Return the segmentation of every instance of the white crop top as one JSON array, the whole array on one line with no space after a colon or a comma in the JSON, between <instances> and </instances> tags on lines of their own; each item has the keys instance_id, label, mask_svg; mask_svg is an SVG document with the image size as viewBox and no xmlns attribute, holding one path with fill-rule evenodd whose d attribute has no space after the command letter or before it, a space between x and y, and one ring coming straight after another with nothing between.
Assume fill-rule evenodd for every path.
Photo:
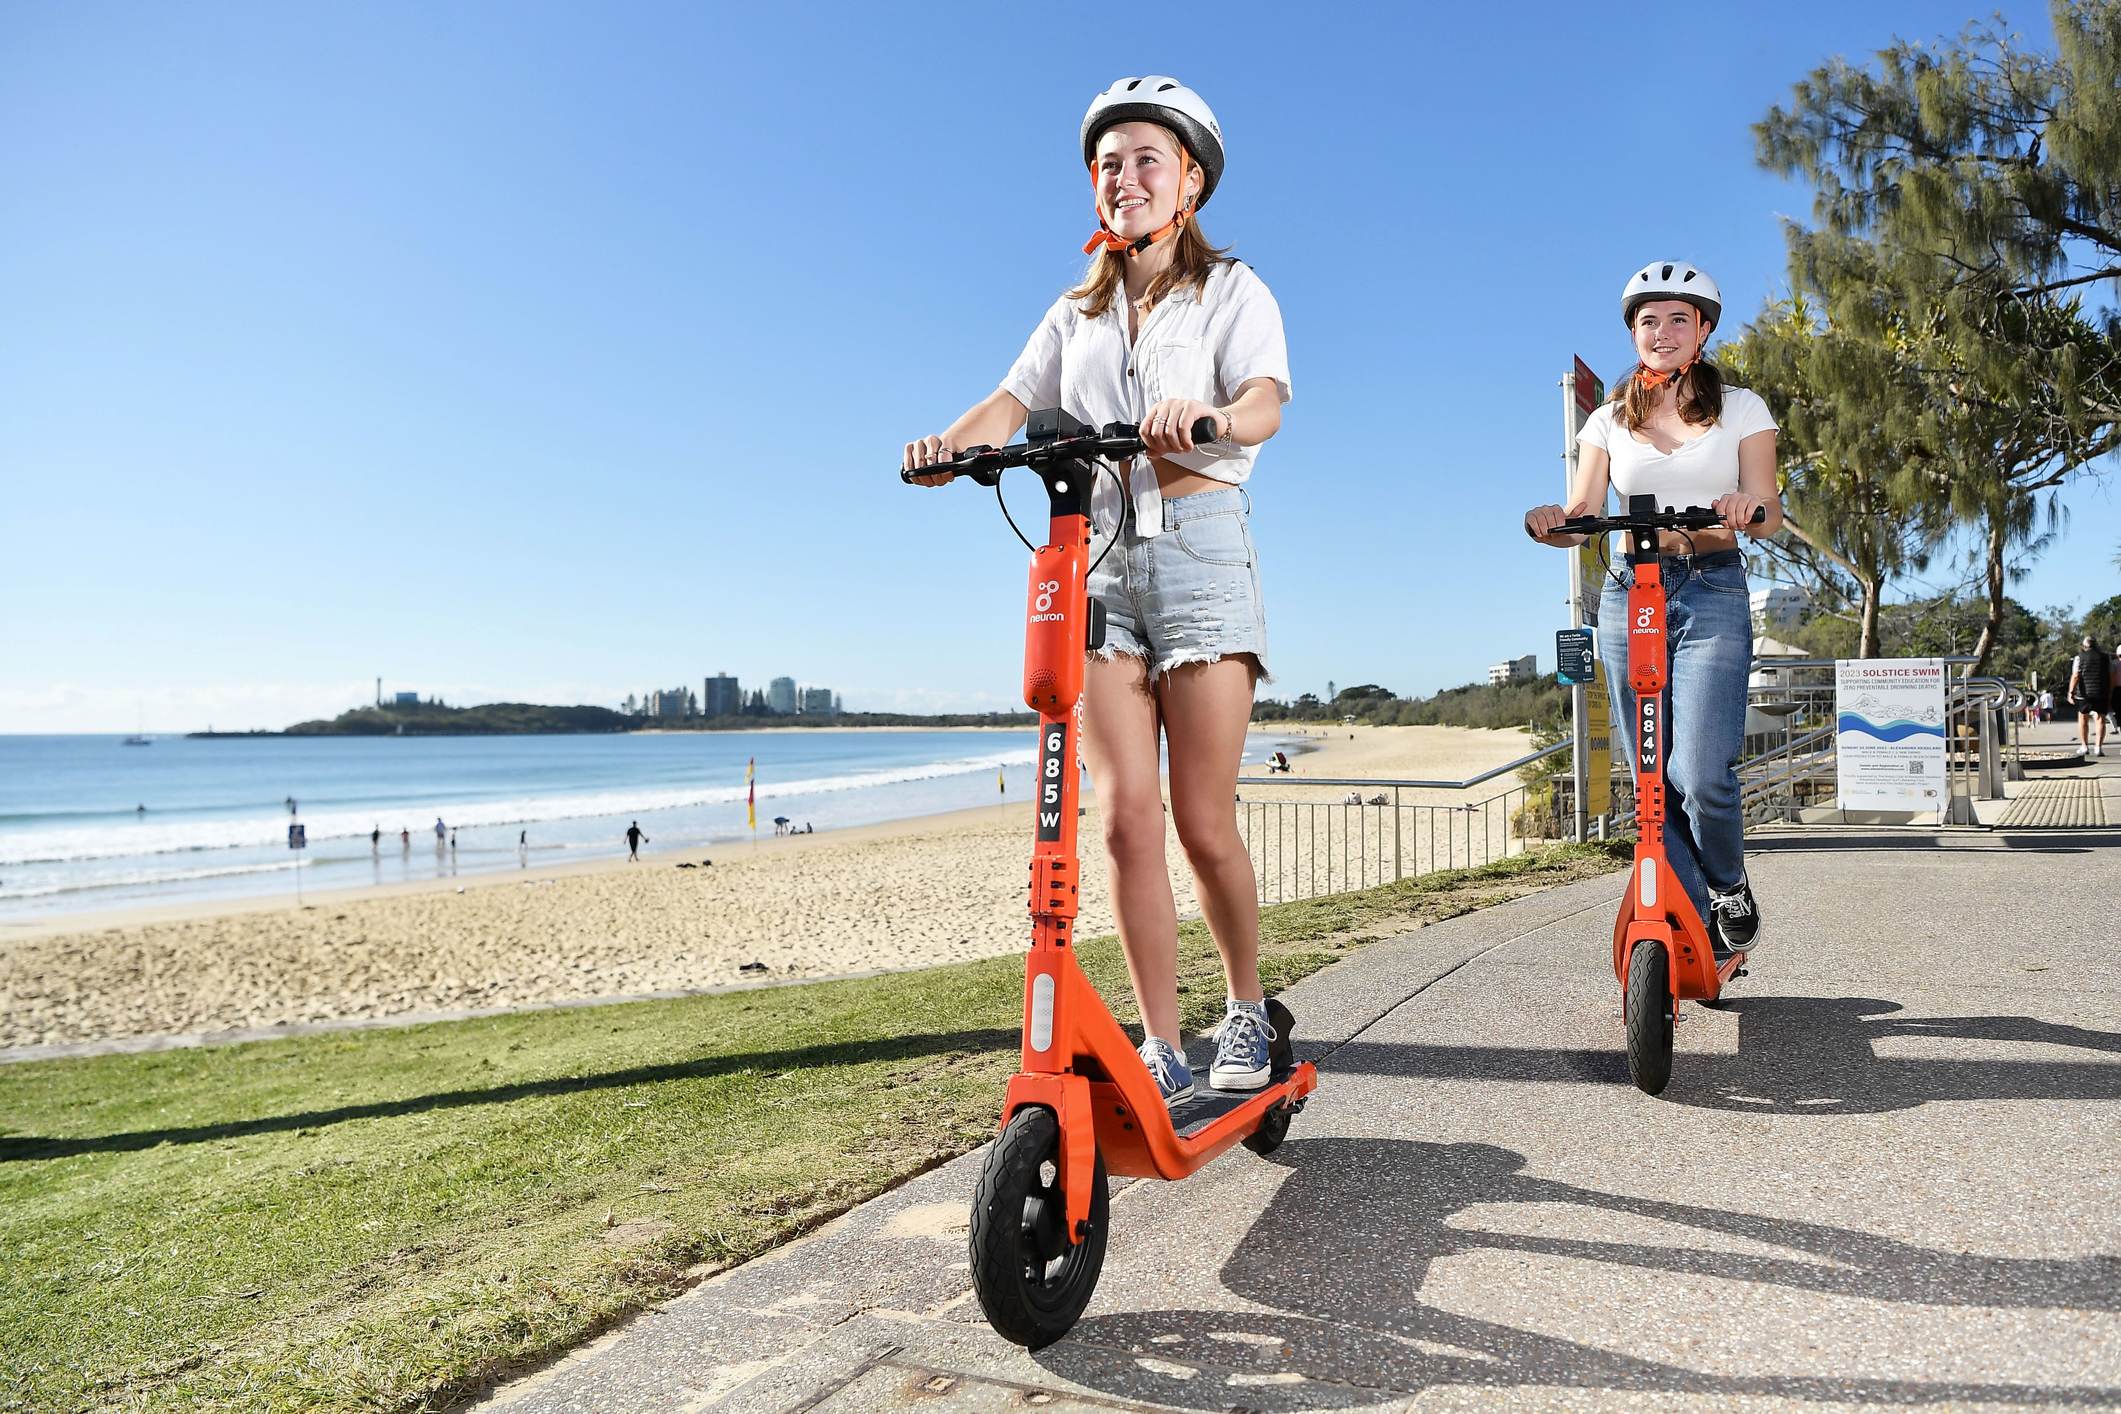
<instances>
[{"instance_id":1,"label":"white crop top","mask_svg":"<svg viewBox=\"0 0 2121 1414\"><path fill-rule=\"evenodd\" d=\"M1577 436L1579 445L1599 447L1608 453L1610 486L1624 508L1630 495L1653 494L1661 508L1708 507L1717 497L1739 490L1738 444L1758 432L1778 430L1765 401L1746 388L1725 387L1721 416L1704 434L1666 453L1643 441L1616 421L1616 403L1608 401L1593 413Z\"/></svg>"}]
</instances>

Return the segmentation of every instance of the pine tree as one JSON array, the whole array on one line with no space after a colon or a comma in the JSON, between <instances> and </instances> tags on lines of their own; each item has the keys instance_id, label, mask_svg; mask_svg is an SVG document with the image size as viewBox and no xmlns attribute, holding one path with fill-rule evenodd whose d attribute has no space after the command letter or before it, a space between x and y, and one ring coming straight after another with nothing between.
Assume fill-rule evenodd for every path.
<instances>
[{"instance_id":1,"label":"pine tree","mask_svg":"<svg viewBox=\"0 0 2121 1414\"><path fill-rule=\"evenodd\" d=\"M1882 52L1875 72L1835 61L1797 85L1790 109L1776 108L1755 130L1763 165L1813 182L1818 230L1788 227L1793 279L1836 330L1890 351L1915 380L1913 401L1881 409L1880 416L1921 447L1926 491L1905 503L1912 514L1948 514L1972 533L1989 616L1975 652L1984 671L2003 631L2006 583L2013 564L2040 552L2066 518L2058 488L2121 443L2121 323L2110 310L2087 311L2083 295L2121 282L2121 0L2056 0L2057 56L2023 52L1991 29L1977 28L1942 46L1898 43Z\"/></svg>"},{"instance_id":2,"label":"pine tree","mask_svg":"<svg viewBox=\"0 0 2121 1414\"><path fill-rule=\"evenodd\" d=\"M1739 339L1720 348L1717 357L1737 382L1763 396L1776 416L1787 538L1768 550L1817 591L1824 604L1852 604L1857 618L1856 656L1880 656L1879 612L1890 580L1925 568L1947 527L1926 493L1924 450L1914 434L1921 389L1906 367L1904 338L1873 339L1850 335L1819 319L1801 298L1771 303Z\"/></svg>"}]
</instances>

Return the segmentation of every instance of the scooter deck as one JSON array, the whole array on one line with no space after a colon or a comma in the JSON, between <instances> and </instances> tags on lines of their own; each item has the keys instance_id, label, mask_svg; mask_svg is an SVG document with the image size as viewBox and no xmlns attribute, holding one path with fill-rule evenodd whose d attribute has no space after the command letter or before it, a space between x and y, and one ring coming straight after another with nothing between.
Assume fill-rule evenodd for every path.
<instances>
[{"instance_id":1,"label":"scooter deck","mask_svg":"<svg viewBox=\"0 0 2121 1414\"><path fill-rule=\"evenodd\" d=\"M1196 1072L1194 1096L1169 1112L1176 1134L1182 1139L1192 1138L1213 1125L1234 1110L1255 1099L1265 1091L1284 1083L1294 1076L1297 1066L1292 1062L1273 1071L1266 1085L1254 1090L1219 1090L1207 1086L1205 1069Z\"/></svg>"}]
</instances>

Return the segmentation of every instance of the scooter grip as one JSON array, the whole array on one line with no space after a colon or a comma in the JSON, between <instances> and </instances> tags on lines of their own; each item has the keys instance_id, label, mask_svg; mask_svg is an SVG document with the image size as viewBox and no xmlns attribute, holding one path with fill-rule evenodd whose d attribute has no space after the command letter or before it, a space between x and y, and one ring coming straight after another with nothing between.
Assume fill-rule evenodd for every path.
<instances>
[{"instance_id":1,"label":"scooter grip","mask_svg":"<svg viewBox=\"0 0 2121 1414\"><path fill-rule=\"evenodd\" d=\"M1196 420L1191 429L1192 440L1197 444L1216 441L1218 436L1218 423L1214 417L1203 417Z\"/></svg>"}]
</instances>

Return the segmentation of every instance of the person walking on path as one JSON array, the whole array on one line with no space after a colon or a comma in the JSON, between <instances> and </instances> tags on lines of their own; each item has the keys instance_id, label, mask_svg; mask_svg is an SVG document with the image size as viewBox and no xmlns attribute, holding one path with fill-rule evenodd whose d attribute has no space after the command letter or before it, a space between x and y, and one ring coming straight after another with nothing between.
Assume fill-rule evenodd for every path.
<instances>
[{"instance_id":1,"label":"person walking on path","mask_svg":"<svg viewBox=\"0 0 2121 1414\"><path fill-rule=\"evenodd\" d=\"M1706 273L1684 262L1657 262L1643 268L1623 285L1623 315L1639 363L1581 430L1571 506L1541 505L1526 513L1524 527L1544 545L1579 546L1584 537L1554 530L1566 517L1604 513L1609 488L1624 504L1630 495L1651 493L1660 506L1709 506L1725 519L1722 526L1688 535L1661 531L1661 576L1667 588L1668 687L1667 850L1671 867L1722 949L1748 951L1758 942L1759 912L1747 879L1736 764L1742 752L1752 648L1749 590L1737 535L1772 536L1784 520L1776 482L1776 425L1763 399L1749 390L1727 386L1703 349L1721 314L1720 292ZM1632 572L1622 563L1613 565L1600 603L1598 639L1618 738L1628 736L1637 712L1628 680L1626 623ZM1768 512L1762 525L1749 523L1761 507Z\"/></svg>"},{"instance_id":2,"label":"person walking on path","mask_svg":"<svg viewBox=\"0 0 2121 1414\"><path fill-rule=\"evenodd\" d=\"M2065 698L2076 713L2076 728L2081 754L2090 760L2101 756L2107 732L2106 711L2111 697L2114 678L2111 657L2100 649L2091 635L2082 637L2079 653L2072 660L2070 676ZM2097 725L2095 738L2091 726L2095 720Z\"/></svg>"},{"instance_id":3,"label":"person walking on path","mask_svg":"<svg viewBox=\"0 0 2121 1414\"><path fill-rule=\"evenodd\" d=\"M2054 699L2051 689L2043 689L2039 694L2037 702L2038 721L2042 723L2050 722L2052 718Z\"/></svg>"},{"instance_id":4,"label":"person walking on path","mask_svg":"<svg viewBox=\"0 0 2121 1414\"><path fill-rule=\"evenodd\" d=\"M1098 224L1084 281L1053 302L1000 386L941 433L906 443L904 469L916 472L975 444L1004 444L1034 409L1060 408L1093 427L1118 421L1139 427L1146 453L1096 487L1088 593L1106 612L1107 643L1086 665L1083 748L1100 804L1117 922L1145 1032L1141 1053L1169 1105L1189 1099L1195 1086L1182 1052L1176 984L1177 920L1166 864L1158 737L1168 746L1171 813L1226 973L1226 1010L1208 1083L1218 1089L1256 1090L1268 1083L1270 1030L1258 973L1257 881L1231 807L1255 686L1266 674L1266 623L1244 484L1262 445L1277 433L1291 387L1281 313L1264 281L1205 239L1196 216L1214 195L1226 167L1221 128L1202 96L1167 76L1120 79L1093 100L1078 130ZM1197 446L1190 429L1207 417L1218 435Z\"/></svg>"},{"instance_id":5,"label":"person walking on path","mask_svg":"<svg viewBox=\"0 0 2121 1414\"><path fill-rule=\"evenodd\" d=\"M629 862L637 862L639 845L648 839L638 826L638 822L634 821L626 832L626 837L629 847Z\"/></svg>"}]
</instances>

